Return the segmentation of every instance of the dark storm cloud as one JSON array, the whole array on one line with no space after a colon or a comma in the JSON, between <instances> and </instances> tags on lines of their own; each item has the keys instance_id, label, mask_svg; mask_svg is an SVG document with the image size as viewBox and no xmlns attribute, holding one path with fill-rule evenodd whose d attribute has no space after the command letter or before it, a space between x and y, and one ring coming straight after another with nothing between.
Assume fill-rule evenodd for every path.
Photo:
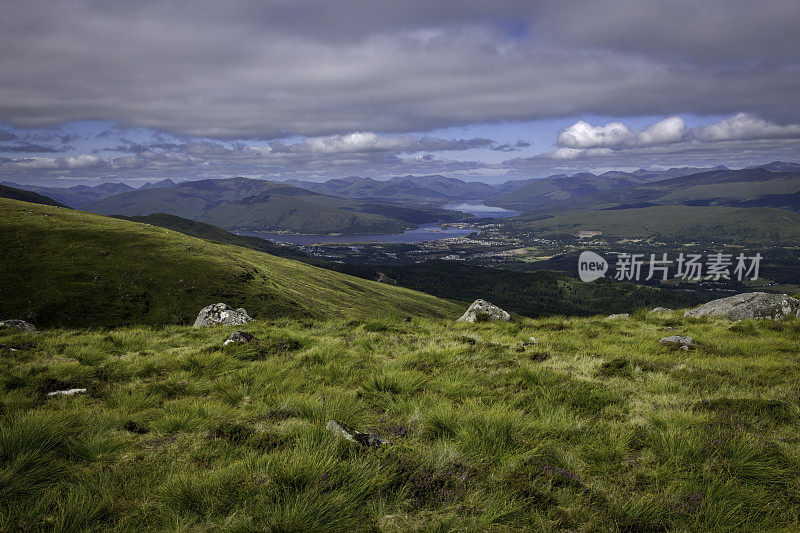
<instances>
[{"instance_id":1,"label":"dark storm cloud","mask_svg":"<svg viewBox=\"0 0 800 533\"><path fill-rule=\"evenodd\" d=\"M0 153L58 153L67 151L68 147L57 148L35 144L22 144L12 145L0 144Z\"/></svg>"},{"instance_id":2,"label":"dark storm cloud","mask_svg":"<svg viewBox=\"0 0 800 533\"><path fill-rule=\"evenodd\" d=\"M0 107L0 121L26 127L56 125L70 120L93 119L205 138L279 138L288 135L333 135L356 131L393 132L423 131L446 126L593 113L614 116L750 113L780 123L800 121L800 46L795 26L800 17L800 3L795 0L756 2L708 0L699 2L607 1L545 3L535 2L358 2L354 1L204 2L102 2L63 0L55 10L52 2L14 1L4 4L0 21L0 81L4 91Z\"/></svg>"},{"instance_id":3,"label":"dark storm cloud","mask_svg":"<svg viewBox=\"0 0 800 533\"><path fill-rule=\"evenodd\" d=\"M493 146L492 150L504 152L511 152L518 151L524 148L532 146L532 143L520 140L513 144L507 143Z\"/></svg>"}]
</instances>

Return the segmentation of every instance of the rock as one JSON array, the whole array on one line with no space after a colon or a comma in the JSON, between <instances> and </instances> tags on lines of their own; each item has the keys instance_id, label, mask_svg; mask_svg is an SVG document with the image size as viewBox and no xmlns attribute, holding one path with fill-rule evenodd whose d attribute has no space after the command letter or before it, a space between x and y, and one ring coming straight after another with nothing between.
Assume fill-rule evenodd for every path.
<instances>
[{"instance_id":1,"label":"rock","mask_svg":"<svg viewBox=\"0 0 800 533\"><path fill-rule=\"evenodd\" d=\"M675 349L680 349L686 351L696 348L698 346L691 337L685 336L680 336L676 335L660 338L659 344L671 347Z\"/></svg>"},{"instance_id":2,"label":"rock","mask_svg":"<svg viewBox=\"0 0 800 533\"><path fill-rule=\"evenodd\" d=\"M48 396L71 396L80 393L84 393L88 390L85 388L74 388L72 389L56 391L47 393Z\"/></svg>"},{"instance_id":3,"label":"rock","mask_svg":"<svg viewBox=\"0 0 800 533\"><path fill-rule=\"evenodd\" d=\"M222 344L225 346L235 343L246 343L252 341L254 337L250 332L237 331L233 332L227 340Z\"/></svg>"},{"instance_id":4,"label":"rock","mask_svg":"<svg viewBox=\"0 0 800 533\"><path fill-rule=\"evenodd\" d=\"M36 331L36 327L33 325L25 321L16 319L12 319L8 320L0 321L0 328L4 327L11 328L26 332L32 332Z\"/></svg>"},{"instance_id":5,"label":"rock","mask_svg":"<svg viewBox=\"0 0 800 533\"><path fill-rule=\"evenodd\" d=\"M656 307L652 309L653 314L654 313L664 313L673 312L673 309L662 307Z\"/></svg>"},{"instance_id":6,"label":"rock","mask_svg":"<svg viewBox=\"0 0 800 533\"><path fill-rule=\"evenodd\" d=\"M609 319L613 319L611 320L618 319L629 318L629 314L627 313L623 313L621 314L615 314L609 315L605 318Z\"/></svg>"},{"instance_id":7,"label":"rock","mask_svg":"<svg viewBox=\"0 0 800 533\"><path fill-rule=\"evenodd\" d=\"M683 316L696 317L707 315L725 316L733 320L766 318L777 320L793 315L800 316L800 301L785 294L780 295L761 292L751 292L737 295L712 301L685 312Z\"/></svg>"},{"instance_id":8,"label":"rock","mask_svg":"<svg viewBox=\"0 0 800 533\"><path fill-rule=\"evenodd\" d=\"M496 320L509 321L511 317L510 314L498 307L482 299L478 299L470 305L467 310L457 321L470 323Z\"/></svg>"},{"instance_id":9,"label":"rock","mask_svg":"<svg viewBox=\"0 0 800 533\"><path fill-rule=\"evenodd\" d=\"M331 419L326 425L326 429L351 442L358 443L365 446L374 447L390 444L388 440L382 438L376 434L360 432L342 425Z\"/></svg>"},{"instance_id":10,"label":"rock","mask_svg":"<svg viewBox=\"0 0 800 533\"><path fill-rule=\"evenodd\" d=\"M237 325L242 325L253 320L243 308L234 309L223 303L218 303L207 306L200 311L194 324L194 327L202 327L216 324Z\"/></svg>"}]
</instances>

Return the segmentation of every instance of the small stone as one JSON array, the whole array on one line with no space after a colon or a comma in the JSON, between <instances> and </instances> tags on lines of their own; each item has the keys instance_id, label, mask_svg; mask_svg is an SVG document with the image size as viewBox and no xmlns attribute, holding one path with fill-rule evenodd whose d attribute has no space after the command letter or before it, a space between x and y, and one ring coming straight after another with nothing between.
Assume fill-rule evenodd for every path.
<instances>
[{"instance_id":1,"label":"small stone","mask_svg":"<svg viewBox=\"0 0 800 533\"><path fill-rule=\"evenodd\" d=\"M223 343L223 347L234 343L246 343L252 341L254 337L251 333L237 330L233 332L227 340Z\"/></svg>"},{"instance_id":2,"label":"small stone","mask_svg":"<svg viewBox=\"0 0 800 533\"><path fill-rule=\"evenodd\" d=\"M671 347L674 349L680 349L686 351L696 348L698 346L691 337L685 336L680 336L676 335L660 338L659 344Z\"/></svg>"},{"instance_id":3,"label":"small stone","mask_svg":"<svg viewBox=\"0 0 800 533\"><path fill-rule=\"evenodd\" d=\"M85 388L74 388L72 389L56 391L47 393L48 396L70 396L81 393L84 393L88 390Z\"/></svg>"},{"instance_id":4,"label":"small stone","mask_svg":"<svg viewBox=\"0 0 800 533\"><path fill-rule=\"evenodd\" d=\"M370 433L363 433L353 429L342 425L331 419L326 425L326 429L351 442L358 443L365 446L374 447L390 444L388 440L384 439L376 434Z\"/></svg>"},{"instance_id":5,"label":"small stone","mask_svg":"<svg viewBox=\"0 0 800 533\"><path fill-rule=\"evenodd\" d=\"M673 309L668 308L664 307L656 307L652 309L653 314L654 313L664 313L673 312Z\"/></svg>"},{"instance_id":6,"label":"small stone","mask_svg":"<svg viewBox=\"0 0 800 533\"><path fill-rule=\"evenodd\" d=\"M609 315L605 318L613 320L618 319L625 319L629 318L629 314L627 313L623 313L619 314L615 314Z\"/></svg>"}]
</instances>

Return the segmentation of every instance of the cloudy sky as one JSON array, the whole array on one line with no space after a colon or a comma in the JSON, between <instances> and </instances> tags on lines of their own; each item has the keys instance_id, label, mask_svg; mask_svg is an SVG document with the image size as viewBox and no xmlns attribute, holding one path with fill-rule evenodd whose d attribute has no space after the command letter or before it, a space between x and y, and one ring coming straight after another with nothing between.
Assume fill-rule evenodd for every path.
<instances>
[{"instance_id":1,"label":"cloudy sky","mask_svg":"<svg viewBox=\"0 0 800 533\"><path fill-rule=\"evenodd\" d=\"M276 0L267 2L62 0L55 2L5 0L0 7L0 180L25 184L70 185L108 181L144 182L162 178L185 179L237 176L320 180L351 175L380 177L432 173L491 182L592 170L724 165L740 167L777 160L800 161L800 0L741 0L431 1Z\"/></svg>"}]
</instances>

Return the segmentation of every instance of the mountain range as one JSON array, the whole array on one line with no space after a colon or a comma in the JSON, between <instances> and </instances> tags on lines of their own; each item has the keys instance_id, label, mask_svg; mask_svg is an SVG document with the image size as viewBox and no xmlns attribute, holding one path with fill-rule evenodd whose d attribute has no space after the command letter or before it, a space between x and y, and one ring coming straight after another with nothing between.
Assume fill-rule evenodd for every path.
<instances>
[{"instance_id":1,"label":"mountain range","mask_svg":"<svg viewBox=\"0 0 800 533\"><path fill-rule=\"evenodd\" d=\"M186 182L170 187L129 191L97 201L86 206L86 210L109 215L142 216L154 213L166 213L236 231L279 231L320 234L331 233L399 233L423 223L442 221L456 221L468 218L464 213L425 206L410 206L387 202L359 201L318 193L283 183L241 178L231 178L220 180L202 180Z\"/></svg>"},{"instance_id":2,"label":"mountain range","mask_svg":"<svg viewBox=\"0 0 800 533\"><path fill-rule=\"evenodd\" d=\"M494 185L439 176L401 176L382 181L363 177L334 179L319 183L293 180L281 182L242 178L212 179L175 183L169 180L145 184L138 189L119 183L65 188L8 185L37 192L61 204L103 214L132 217L164 213L238 232L347 233L399 233L423 223L465 221L468 215L442 208L452 203L463 202L481 203L519 211L527 215L557 215L566 211L595 210L619 211L606 217L622 219L630 215L628 210L664 206L720 206L737 208L764 207L800 212L800 164L776 161L765 165L737 170L721 166L711 168L679 167L663 170L611 171L599 175L587 172L570 175L561 174L539 179L513 180ZM650 210L654 216L664 211Z\"/></svg>"},{"instance_id":3,"label":"mountain range","mask_svg":"<svg viewBox=\"0 0 800 533\"><path fill-rule=\"evenodd\" d=\"M34 185L23 185L12 182L1 182L2 185L35 192L48 197L66 206L74 208L84 208L89 204L98 200L136 189L124 183L103 183L95 186L79 185L67 188L38 186ZM170 179L165 179L157 182L147 182L139 189L149 189L174 186L175 182Z\"/></svg>"}]
</instances>

